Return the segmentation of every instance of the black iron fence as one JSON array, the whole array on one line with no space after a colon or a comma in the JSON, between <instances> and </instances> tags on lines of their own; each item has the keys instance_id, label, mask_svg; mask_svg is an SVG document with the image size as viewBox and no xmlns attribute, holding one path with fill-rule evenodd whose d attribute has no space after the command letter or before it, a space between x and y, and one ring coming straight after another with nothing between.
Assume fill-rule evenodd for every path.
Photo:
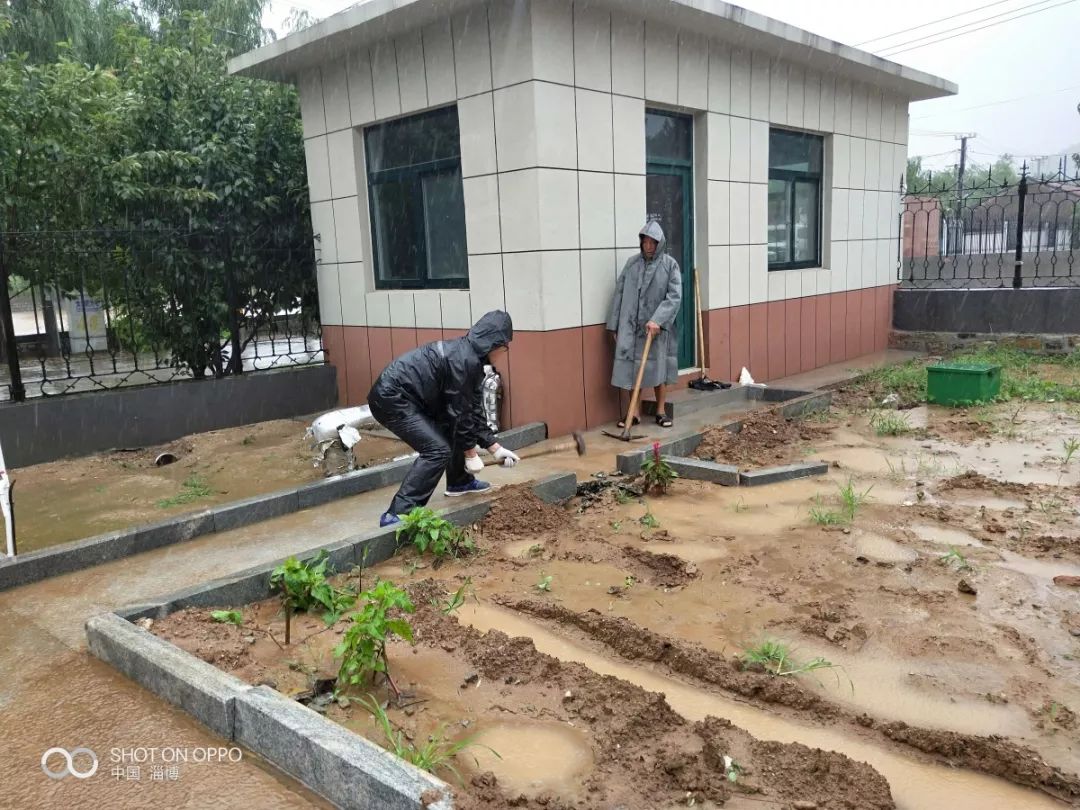
<instances>
[{"instance_id":1,"label":"black iron fence","mask_svg":"<svg viewBox=\"0 0 1080 810\"><path fill-rule=\"evenodd\" d=\"M1018 176L996 177L989 173L959 183L952 173L920 178L901 190L900 233L898 249L899 281L906 288L975 288L1080 286L1080 179L1061 172L1051 176L1031 177L1025 164Z\"/></svg>"},{"instance_id":2,"label":"black iron fence","mask_svg":"<svg viewBox=\"0 0 1080 810\"><path fill-rule=\"evenodd\" d=\"M311 248L277 244L273 237L234 240L228 233L197 233L174 230L102 230L0 233L0 277L9 279L0 288L0 359L0 400L64 394L188 378L216 378L259 370L325 362L318 316L314 257Z\"/></svg>"}]
</instances>

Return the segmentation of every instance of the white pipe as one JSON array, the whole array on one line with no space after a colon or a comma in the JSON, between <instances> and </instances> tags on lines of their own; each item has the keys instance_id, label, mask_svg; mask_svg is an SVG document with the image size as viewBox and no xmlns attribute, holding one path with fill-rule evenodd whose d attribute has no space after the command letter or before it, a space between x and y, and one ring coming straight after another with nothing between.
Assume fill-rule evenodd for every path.
<instances>
[{"instance_id":1,"label":"white pipe","mask_svg":"<svg viewBox=\"0 0 1080 810\"><path fill-rule=\"evenodd\" d=\"M3 516L5 524L6 546L6 555L11 558L15 558L15 546L13 512L13 508L11 500L11 484L4 460L2 445L0 443L0 512Z\"/></svg>"}]
</instances>

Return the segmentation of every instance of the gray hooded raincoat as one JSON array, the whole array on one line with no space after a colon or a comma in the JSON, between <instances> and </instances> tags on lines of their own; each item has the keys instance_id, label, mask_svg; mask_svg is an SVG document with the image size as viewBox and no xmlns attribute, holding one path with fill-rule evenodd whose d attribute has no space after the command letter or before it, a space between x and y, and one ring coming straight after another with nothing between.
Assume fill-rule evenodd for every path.
<instances>
[{"instance_id":1,"label":"gray hooded raincoat","mask_svg":"<svg viewBox=\"0 0 1080 810\"><path fill-rule=\"evenodd\" d=\"M643 353L646 334L645 326L651 319L663 329L653 340L642 381L643 388L676 383L678 374L677 337L674 328L682 297L681 271L676 260L666 253L666 240L660 225L651 220L639 231L639 237L647 236L659 242L653 260L647 262L640 251L628 260L618 278L607 325L608 330L616 332L616 346L611 385L628 390L633 387L639 363Z\"/></svg>"}]
</instances>

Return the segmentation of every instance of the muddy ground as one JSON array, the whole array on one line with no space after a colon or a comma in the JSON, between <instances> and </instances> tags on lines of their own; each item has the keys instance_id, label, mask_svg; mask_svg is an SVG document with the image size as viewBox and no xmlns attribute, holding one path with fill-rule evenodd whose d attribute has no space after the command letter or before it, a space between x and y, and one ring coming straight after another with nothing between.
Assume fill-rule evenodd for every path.
<instances>
[{"instance_id":1,"label":"muddy ground","mask_svg":"<svg viewBox=\"0 0 1080 810\"><path fill-rule=\"evenodd\" d=\"M12 471L19 549L22 553L135 525L154 522L186 512L238 500L321 479L323 472L313 464L314 453L303 436L310 418L271 421L188 436L164 445L122 450L19 468ZM355 452L358 464L371 465L411 451L403 443L365 434ZM165 466L155 466L155 459L163 453L171 453L177 460Z\"/></svg>"},{"instance_id":2,"label":"muddy ground","mask_svg":"<svg viewBox=\"0 0 1080 810\"><path fill-rule=\"evenodd\" d=\"M408 552L362 576L365 585L378 576L409 586L417 603L415 647L398 641L389 648L392 671L409 696L387 706L391 721L418 743L445 726L448 737L469 736L499 752L501 760L477 746L458 756L463 807L651 807L698 806L1010 810L1080 803L1080 758L1075 711L1080 710L1080 593L1068 577L1080 576L1080 455L1067 449L1080 432L1080 412L1056 403L956 411L922 407L902 411L902 436L877 436L881 414L846 408L796 424L760 421L727 458L744 467L809 456L830 462L829 476L748 490L679 480L668 495L643 499L617 486L559 509L543 505L520 490L507 492L475 534L479 555L437 566ZM246 607L242 628L212 623L206 611L186 611L155 623L152 630L219 666L300 697L336 672L332 651L345 627L301 615L289 650L282 650L282 617L274 601ZM328 716L381 743L386 742L364 707L326 702ZM777 676L740 658L766 639L785 643L787 675ZM468 600L449 616L431 605L467 582ZM723 778L725 754L740 767L733 780ZM356 571L338 579L358 585ZM797 671L819 658L815 671Z\"/></svg>"}]
</instances>

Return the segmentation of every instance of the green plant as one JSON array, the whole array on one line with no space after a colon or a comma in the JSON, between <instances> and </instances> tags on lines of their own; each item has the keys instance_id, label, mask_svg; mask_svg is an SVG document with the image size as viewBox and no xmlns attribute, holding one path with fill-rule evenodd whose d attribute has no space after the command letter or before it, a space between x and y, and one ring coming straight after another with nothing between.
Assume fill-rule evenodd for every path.
<instances>
[{"instance_id":1,"label":"green plant","mask_svg":"<svg viewBox=\"0 0 1080 810\"><path fill-rule=\"evenodd\" d=\"M472 586L472 580L469 576L460 587L452 594L451 594L440 604L440 608L444 614L450 615L464 604L468 591Z\"/></svg>"},{"instance_id":2,"label":"green plant","mask_svg":"<svg viewBox=\"0 0 1080 810\"><path fill-rule=\"evenodd\" d=\"M837 511L825 508L824 502L819 495L815 499L816 505L809 510L809 516L811 521L815 524L825 526L842 524L846 522L844 515Z\"/></svg>"},{"instance_id":3,"label":"green plant","mask_svg":"<svg viewBox=\"0 0 1080 810\"><path fill-rule=\"evenodd\" d=\"M610 525L613 530L617 532L621 530L621 521L611 521L609 525Z\"/></svg>"},{"instance_id":4,"label":"green plant","mask_svg":"<svg viewBox=\"0 0 1080 810\"><path fill-rule=\"evenodd\" d=\"M802 664L797 664L791 657L792 651L787 644L779 640L767 638L756 645L745 649L741 657L744 665L761 665L770 674L780 677L794 676L824 669L843 669L839 666L820 656L814 658Z\"/></svg>"},{"instance_id":5,"label":"green plant","mask_svg":"<svg viewBox=\"0 0 1080 810\"><path fill-rule=\"evenodd\" d=\"M461 783L461 775L451 761L455 756L470 747L480 745L471 737L453 741L447 739L445 725L441 726L437 732L429 737L426 743L418 747L407 740L402 732L394 729L385 711L375 698L369 695L366 699L362 698L358 701L373 714L391 748L395 755L426 771L434 773L437 768L444 767ZM500 759L500 755L488 746L482 746Z\"/></svg>"},{"instance_id":6,"label":"green plant","mask_svg":"<svg viewBox=\"0 0 1080 810\"><path fill-rule=\"evenodd\" d=\"M627 590L631 589L637 582L636 578L632 575L627 575L624 578L623 588Z\"/></svg>"},{"instance_id":7,"label":"green plant","mask_svg":"<svg viewBox=\"0 0 1080 810\"><path fill-rule=\"evenodd\" d=\"M240 627L243 623L243 617L241 611L229 610L218 610L210 612L211 617L215 622L226 623L230 623Z\"/></svg>"},{"instance_id":8,"label":"green plant","mask_svg":"<svg viewBox=\"0 0 1080 810\"><path fill-rule=\"evenodd\" d=\"M527 550L527 556L531 558L535 558L539 556L543 553L543 546L540 544L532 544Z\"/></svg>"},{"instance_id":9,"label":"green plant","mask_svg":"<svg viewBox=\"0 0 1080 810\"><path fill-rule=\"evenodd\" d=\"M390 674L386 654L386 645L391 636L396 635L411 643L413 639L412 628L406 619L391 617L392 610L411 614L415 609L406 592L388 580L378 581L371 590L360 593L356 598L363 606L350 616L350 623L341 641L334 650L334 656L341 659L337 680L338 689L357 685L376 673L383 673L395 695L400 694Z\"/></svg>"},{"instance_id":10,"label":"green plant","mask_svg":"<svg viewBox=\"0 0 1080 810\"><path fill-rule=\"evenodd\" d=\"M615 491L615 498L618 505L625 505L629 503L633 500L633 496L620 487L617 487Z\"/></svg>"},{"instance_id":11,"label":"green plant","mask_svg":"<svg viewBox=\"0 0 1080 810\"><path fill-rule=\"evenodd\" d=\"M660 523L650 511L646 511L646 513L639 519L639 523L646 528L654 529L659 527Z\"/></svg>"},{"instance_id":12,"label":"green plant","mask_svg":"<svg viewBox=\"0 0 1080 810\"><path fill-rule=\"evenodd\" d=\"M878 436L899 436L911 432L911 425L905 415L894 411L877 411L870 417L870 424Z\"/></svg>"},{"instance_id":13,"label":"green plant","mask_svg":"<svg viewBox=\"0 0 1080 810\"><path fill-rule=\"evenodd\" d=\"M326 579L328 564L328 554L324 549L313 561L301 561L292 556L272 571L270 581L271 590L280 591L286 618L286 632L285 643L289 644L291 640L291 618L294 611L306 612L317 606L324 608L323 619L328 625L335 623L343 613L355 604L356 595L352 590L335 588Z\"/></svg>"},{"instance_id":14,"label":"green plant","mask_svg":"<svg viewBox=\"0 0 1080 810\"><path fill-rule=\"evenodd\" d=\"M840 488L840 493L843 513L847 518L849 522L854 520L857 512L865 503L869 498L869 494L873 487L872 485L865 490L861 492L856 491L853 479L849 479L848 483L845 486Z\"/></svg>"},{"instance_id":15,"label":"green plant","mask_svg":"<svg viewBox=\"0 0 1080 810\"><path fill-rule=\"evenodd\" d=\"M157 501L159 508L170 508L174 506L187 504L197 500L218 494L198 474L193 473L182 483L182 490L178 495Z\"/></svg>"},{"instance_id":16,"label":"green plant","mask_svg":"<svg viewBox=\"0 0 1080 810\"><path fill-rule=\"evenodd\" d=\"M723 758L726 778L732 783L736 783L743 770L741 766L732 758L725 754Z\"/></svg>"},{"instance_id":17,"label":"green plant","mask_svg":"<svg viewBox=\"0 0 1080 810\"><path fill-rule=\"evenodd\" d=\"M538 590L544 592L550 592L553 578L551 575L546 575L541 572L541 577L534 587Z\"/></svg>"},{"instance_id":18,"label":"green plant","mask_svg":"<svg viewBox=\"0 0 1080 810\"><path fill-rule=\"evenodd\" d=\"M974 567L970 564L964 555L954 546L950 546L948 552L942 555L939 559L939 563L950 567L959 572L968 571L974 571Z\"/></svg>"},{"instance_id":19,"label":"green plant","mask_svg":"<svg viewBox=\"0 0 1080 810\"><path fill-rule=\"evenodd\" d=\"M1080 440L1074 437L1070 437L1069 439L1063 441L1063 448L1064 452L1062 466L1068 466L1074 456L1080 448Z\"/></svg>"},{"instance_id":20,"label":"green plant","mask_svg":"<svg viewBox=\"0 0 1080 810\"><path fill-rule=\"evenodd\" d=\"M660 442L654 442L652 446L652 454L644 459L641 466L641 474L644 480L646 492L651 491L663 494L667 492L670 487L679 476L663 458L660 451Z\"/></svg>"},{"instance_id":21,"label":"green plant","mask_svg":"<svg viewBox=\"0 0 1080 810\"><path fill-rule=\"evenodd\" d=\"M429 551L437 558L457 557L475 550L476 546L466 530L451 523L427 507L416 507L406 514L397 530L397 537L399 541L403 538L414 545L422 555Z\"/></svg>"}]
</instances>

